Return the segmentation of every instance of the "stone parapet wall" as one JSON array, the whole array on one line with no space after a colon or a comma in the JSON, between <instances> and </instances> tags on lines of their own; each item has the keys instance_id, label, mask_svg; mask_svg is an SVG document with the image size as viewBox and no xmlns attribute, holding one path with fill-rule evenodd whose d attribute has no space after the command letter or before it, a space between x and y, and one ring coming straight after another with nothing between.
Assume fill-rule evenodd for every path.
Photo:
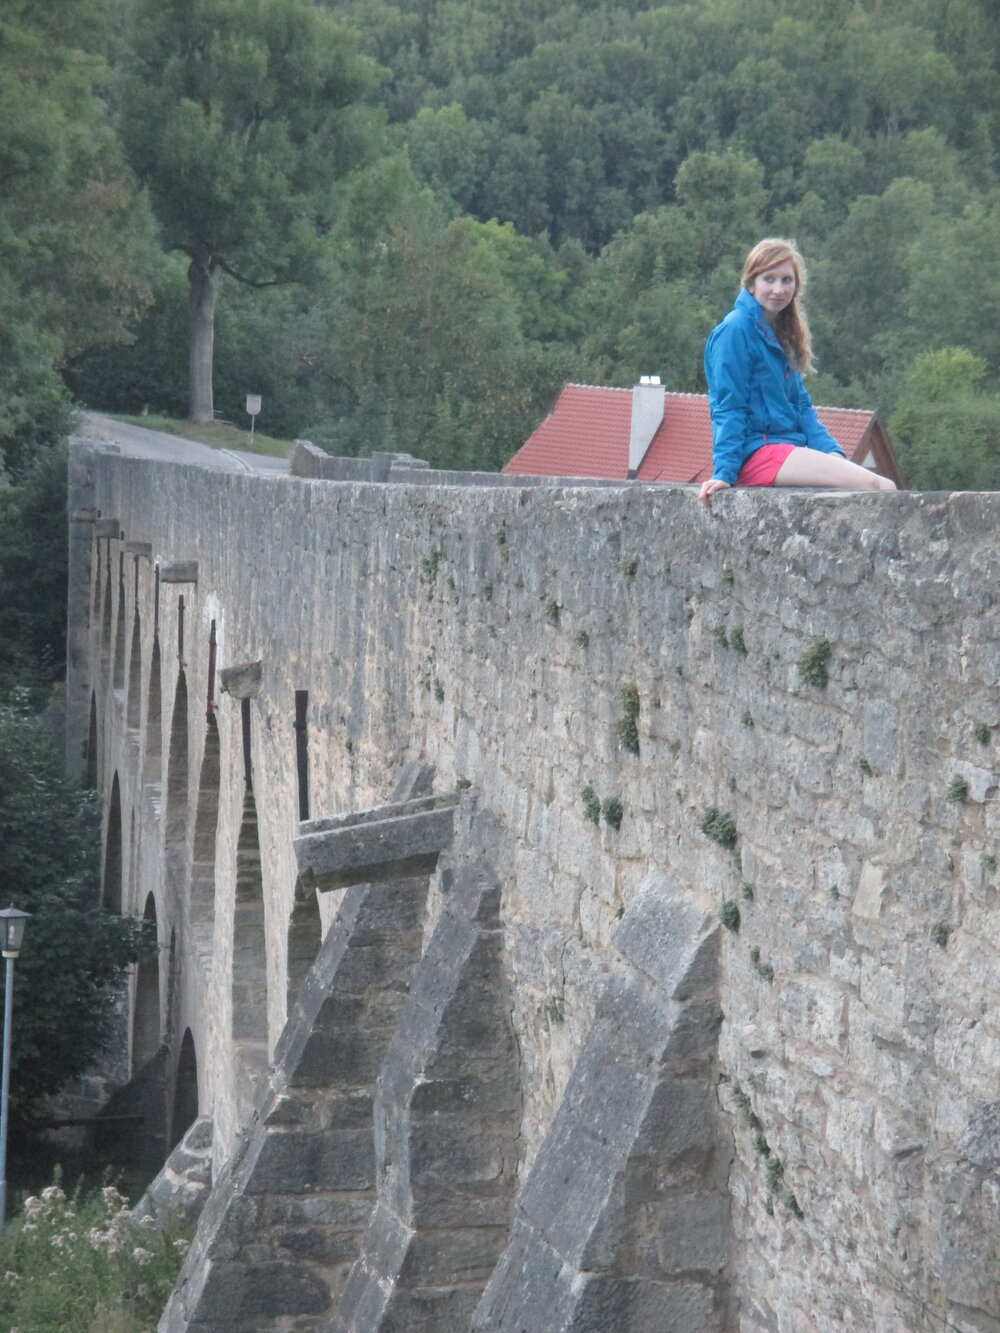
<instances>
[{"instance_id":1,"label":"stone parapet wall","mask_svg":"<svg viewBox=\"0 0 1000 1333\"><path fill-rule=\"evenodd\" d=\"M243 792L243 723L251 737L271 1050L285 1021L288 930L295 906L295 691L307 691L309 813L316 819L385 802L406 762L421 756L435 766L442 790L469 782L499 829L494 860L521 1073L521 1182L543 1145L615 964L614 932L649 874L658 873L724 925L719 959L718 1104L733 1133L731 1295L741 1332L859 1329L880 1333L952 1327L971 1333L1000 1328L1000 994L1000 741L999 495L833 495L733 491L705 512L688 489L349 484L229 475L86 452L77 444L75 474L98 520L118 519L122 535L95 537L83 571L85 517L74 524L74 596L89 586L89 607L71 606L70 749L83 755L92 695L99 728L98 776L107 801L119 775L126 910L155 895L162 939L176 934L176 974L163 980L163 1013L195 1036L201 1114L212 1117L217 1168L238 1141L240 1062L231 1038L234 911ZM188 869L204 795L210 623L216 623L217 669L261 660L260 690L248 701L214 697L218 759L214 916L199 955ZM197 583L159 586L161 783L147 764L156 567L197 559ZM112 682L122 556L127 624L140 609L141 710ZM165 874L170 751L174 789L188 793L170 877ZM190 702L183 748L175 724L180 670ZM150 542L151 556L125 555L125 543ZM330 894L320 901L324 926L337 910Z\"/></svg>"}]
</instances>

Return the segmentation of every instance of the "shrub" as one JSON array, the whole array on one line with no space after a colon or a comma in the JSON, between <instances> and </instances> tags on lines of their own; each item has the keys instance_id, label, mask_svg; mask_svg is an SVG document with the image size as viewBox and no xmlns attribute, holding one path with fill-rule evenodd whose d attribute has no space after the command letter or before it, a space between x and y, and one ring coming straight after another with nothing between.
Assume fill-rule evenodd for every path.
<instances>
[{"instance_id":1,"label":"shrub","mask_svg":"<svg viewBox=\"0 0 1000 1333\"><path fill-rule=\"evenodd\" d=\"M706 809L700 827L702 832L713 841L724 848L731 849L735 848L737 841L737 830L735 821L732 815L713 806Z\"/></svg>"},{"instance_id":2,"label":"shrub","mask_svg":"<svg viewBox=\"0 0 1000 1333\"><path fill-rule=\"evenodd\" d=\"M823 637L817 636L812 639L800 658L798 664L800 676L805 683L816 688L825 688L828 682L828 664L833 646Z\"/></svg>"},{"instance_id":3,"label":"shrub","mask_svg":"<svg viewBox=\"0 0 1000 1333\"><path fill-rule=\"evenodd\" d=\"M27 1333L144 1333L156 1325L180 1267L189 1242L171 1225L161 1229L152 1219L134 1220L125 1198L111 1185L89 1195L76 1193L68 1198L57 1182L25 1201L22 1213L0 1235L0 1326Z\"/></svg>"},{"instance_id":4,"label":"shrub","mask_svg":"<svg viewBox=\"0 0 1000 1333\"><path fill-rule=\"evenodd\" d=\"M617 725L619 739L624 749L638 756L640 747L637 722L640 710L640 702L637 686L633 683L627 683L621 687L620 695L622 707L622 716Z\"/></svg>"},{"instance_id":5,"label":"shrub","mask_svg":"<svg viewBox=\"0 0 1000 1333\"><path fill-rule=\"evenodd\" d=\"M605 799L602 806L602 811L607 825L617 830L621 827L624 811L621 799L615 795Z\"/></svg>"}]
</instances>

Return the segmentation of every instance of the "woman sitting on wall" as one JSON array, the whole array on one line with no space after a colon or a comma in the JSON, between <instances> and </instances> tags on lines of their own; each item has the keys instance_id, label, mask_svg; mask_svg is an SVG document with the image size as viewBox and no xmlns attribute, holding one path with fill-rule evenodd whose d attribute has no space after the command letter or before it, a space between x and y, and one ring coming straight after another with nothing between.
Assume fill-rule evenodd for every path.
<instances>
[{"instance_id":1,"label":"woman sitting on wall","mask_svg":"<svg viewBox=\"0 0 1000 1333\"><path fill-rule=\"evenodd\" d=\"M896 490L894 483L847 459L841 446L819 421L801 376L812 369L811 338L801 299L806 282L803 260L791 241L767 237L748 254L734 307L707 339L704 362L713 431L713 477L702 484L699 500L710 507L712 494L732 486L826 487L865 490Z\"/></svg>"}]
</instances>

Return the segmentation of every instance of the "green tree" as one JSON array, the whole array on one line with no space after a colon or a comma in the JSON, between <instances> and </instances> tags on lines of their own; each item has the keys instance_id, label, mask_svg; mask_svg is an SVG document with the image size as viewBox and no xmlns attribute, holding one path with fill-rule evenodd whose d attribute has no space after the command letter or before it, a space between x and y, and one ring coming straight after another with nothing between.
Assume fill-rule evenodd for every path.
<instances>
[{"instance_id":1,"label":"green tree","mask_svg":"<svg viewBox=\"0 0 1000 1333\"><path fill-rule=\"evenodd\" d=\"M148 946L140 923L109 912L96 903L97 861L97 823L89 796L67 782L49 727L16 699L0 705L0 900L32 913L29 939L15 970L16 1040L12 1046L11 1101L23 1117L37 1112L41 1100L87 1068L100 1051L108 1033L117 987L126 969Z\"/></svg>"},{"instance_id":2,"label":"green tree","mask_svg":"<svg viewBox=\"0 0 1000 1333\"><path fill-rule=\"evenodd\" d=\"M128 340L128 323L149 301L148 272L153 249L149 216L122 161L99 91L107 73L100 51L106 32L106 10L100 0L38 6L14 0L0 14L0 297L0 461L14 476L65 427L66 397L58 373L74 357L97 345L120 344Z\"/></svg>"},{"instance_id":3,"label":"green tree","mask_svg":"<svg viewBox=\"0 0 1000 1333\"><path fill-rule=\"evenodd\" d=\"M122 66L121 131L132 165L149 190L166 248L186 255L190 288L189 417L197 422L213 419L214 320L223 274L254 287L302 278L317 253L319 237L334 222L336 182L371 154L375 140L374 118L359 102L377 80L374 63L358 54L356 36L309 0L136 0Z\"/></svg>"},{"instance_id":4,"label":"green tree","mask_svg":"<svg viewBox=\"0 0 1000 1333\"><path fill-rule=\"evenodd\" d=\"M1000 489L1000 395L980 391L986 369L984 361L963 347L947 347L919 354L911 365L890 424L908 483L919 489Z\"/></svg>"},{"instance_id":5,"label":"green tree","mask_svg":"<svg viewBox=\"0 0 1000 1333\"><path fill-rule=\"evenodd\" d=\"M0 701L17 688L23 688L39 708L46 703L52 685L63 677L65 666L65 638L67 559L66 449L61 445L48 445L35 450L18 483L0 489Z\"/></svg>"},{"instance_id":6,"label":"green tree","mask_svg":"<svg viewBox=\"0 0 1000 1333\"><path fill-rule=\"evenodd\" d=\"M460 218L448 221L428 191L418 189L403 161L383 165L356 181L357 192L331 240L331 302L319 326L313 373L325 381L329 414L323 430L310 426L310 437L343 453L367 454L377 449L406 450L426 459L436 466L497 469L531 432L566 374L570 356L563 340L574 328L574 313L565 296L569 277L546 245L517 235L512 227Z\"/></svg>"}]
</instances>

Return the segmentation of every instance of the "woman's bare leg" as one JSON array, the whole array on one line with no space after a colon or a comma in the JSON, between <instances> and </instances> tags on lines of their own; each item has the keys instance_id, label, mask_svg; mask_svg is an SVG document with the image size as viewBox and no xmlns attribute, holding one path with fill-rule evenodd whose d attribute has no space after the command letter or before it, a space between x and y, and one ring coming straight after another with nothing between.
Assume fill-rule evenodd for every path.
<instances>
[{"instance_id":1,"label":"woman's bare leg","mask_svg":"<svg viewBox=\"0 0 1000 1333\"><path fill-rule=\"evenodd\" d=\"M892 481L848 460L840 455L826 453L806 447L796 447L781 466L773 484L777 486L796 487L824 487L842 489L875 490L896 490L895 485Z\"/></svg>"}]
</instances>

